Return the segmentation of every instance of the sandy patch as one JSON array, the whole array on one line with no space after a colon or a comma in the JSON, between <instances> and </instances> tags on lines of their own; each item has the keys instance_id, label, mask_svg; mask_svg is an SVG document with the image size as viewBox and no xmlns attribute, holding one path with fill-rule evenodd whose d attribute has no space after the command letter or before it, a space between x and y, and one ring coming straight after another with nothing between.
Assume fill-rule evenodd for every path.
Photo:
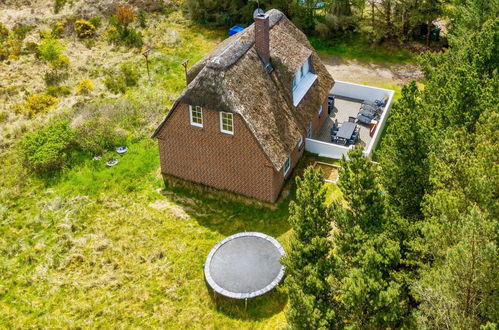
<instances>
[{"instance_id":1,"label":"sandy patch","mask_svg":"<svg viewBox=\"0 0 499 330\"><path fill-rule=\"evenodd\" d=\"M423 74L417 65L407 64L392 64L384 63L380 64L329 56L321 56L324 64L329 73L337 80L370 85L391 85L395 84L401 86L408 83L413 80L419 81L423 79Z\"/></svg>"},{"instance_id":2,"label":"sandy patch","mask_svg":"<svg viewBox=\"0 0 499 330\"><path fill-rule=\"evenodd\" d=\"M190 218L190 217L182 207L171 202L163 199L164 200L157 200L154 202L149 204L148 206L152 208L160 211L164 211L164 210L168 211L175 217L182 220L186 220Z\"/></svg>"}]
</instances>

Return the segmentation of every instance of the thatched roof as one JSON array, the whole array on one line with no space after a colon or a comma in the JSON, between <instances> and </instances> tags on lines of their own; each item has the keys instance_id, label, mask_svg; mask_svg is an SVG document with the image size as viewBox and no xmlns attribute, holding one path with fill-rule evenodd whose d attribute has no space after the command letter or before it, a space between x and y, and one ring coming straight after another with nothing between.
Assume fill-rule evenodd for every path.
<instances>
[{"instance_id":1,"label":"thatched roof","mask_svg":"<svg viewBox=\"0 0 499 330\"><path fill-rule=\"evenodd\" d=\"M304 34L279 11L274 9L268 12L270 23L270 52L271 64L274 69L271 74L267 73L254 47L254 24L242 31L225 40L188 71L188 86L179 97L171 111L174 111L177 104L182 103L200 106L204 108L235 113L241 115L277 171L280 170L289 154L293 150L301 136L306 136L306 127L317 115L318 109L331 89L334 82ZM293 106L292 93L292 83L294 74L310 55L312 58L312 70L318 78L297 107ZM168 115L153 135L157 135L168 118Z\"/></svg>"}]
</instances>

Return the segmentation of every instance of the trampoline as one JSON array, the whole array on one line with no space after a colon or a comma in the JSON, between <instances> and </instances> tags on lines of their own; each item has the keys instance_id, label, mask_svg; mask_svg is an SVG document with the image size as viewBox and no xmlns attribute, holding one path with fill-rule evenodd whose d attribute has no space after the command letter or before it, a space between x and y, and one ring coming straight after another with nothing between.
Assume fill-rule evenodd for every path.
<instances>
[{"instance_id":1,"label":"trampoline","mask_svg":"<svg viewBox=\"0 0 499 330\"><path fill-rule=\"evenodd\" d=\"M243 232L228 237L217 243L210 252L204 266L204 271L206 280L212 289L216 292L224 296L237 299L246 299L256 297L262 295L271 290L280 282L284 274L284 267L279 263L279 259L285 255L284 249L275 239L267 235L256 232Z\"/></svg>"}]
</instances>

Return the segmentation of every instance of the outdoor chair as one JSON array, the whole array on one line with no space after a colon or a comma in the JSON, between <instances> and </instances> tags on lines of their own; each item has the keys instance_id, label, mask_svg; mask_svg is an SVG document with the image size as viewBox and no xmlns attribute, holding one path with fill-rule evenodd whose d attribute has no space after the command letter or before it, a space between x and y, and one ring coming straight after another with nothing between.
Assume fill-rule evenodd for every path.
<instances>
[{"instance_id":1,"label":"outdoor chair","mask_svg":"<svg viewBox=\"0 0 499 330\"><path fill-rule=\"evenodd\" d=\"M359 115L357 118L358 122L365 124L370 124L372 120L372 119L363 115Z\"/></svg>"}]
</instances>

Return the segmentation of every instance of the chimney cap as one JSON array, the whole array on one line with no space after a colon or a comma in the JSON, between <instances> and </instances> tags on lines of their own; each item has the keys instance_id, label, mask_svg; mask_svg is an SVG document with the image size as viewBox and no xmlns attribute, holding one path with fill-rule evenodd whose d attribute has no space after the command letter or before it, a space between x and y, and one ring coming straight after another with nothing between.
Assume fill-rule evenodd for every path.
<instances>
[{"instance_id":1,"label":"chimney cap","mask_svg":"<svg viewBox=\"0 0 499 330\"><path fill-rule=\"evenodd\" d=\"M264 10L260 8L258 8L254 10L253 17L255 19L260 18L264 18L266 15Z\"/></svg>"}]
</instances>

